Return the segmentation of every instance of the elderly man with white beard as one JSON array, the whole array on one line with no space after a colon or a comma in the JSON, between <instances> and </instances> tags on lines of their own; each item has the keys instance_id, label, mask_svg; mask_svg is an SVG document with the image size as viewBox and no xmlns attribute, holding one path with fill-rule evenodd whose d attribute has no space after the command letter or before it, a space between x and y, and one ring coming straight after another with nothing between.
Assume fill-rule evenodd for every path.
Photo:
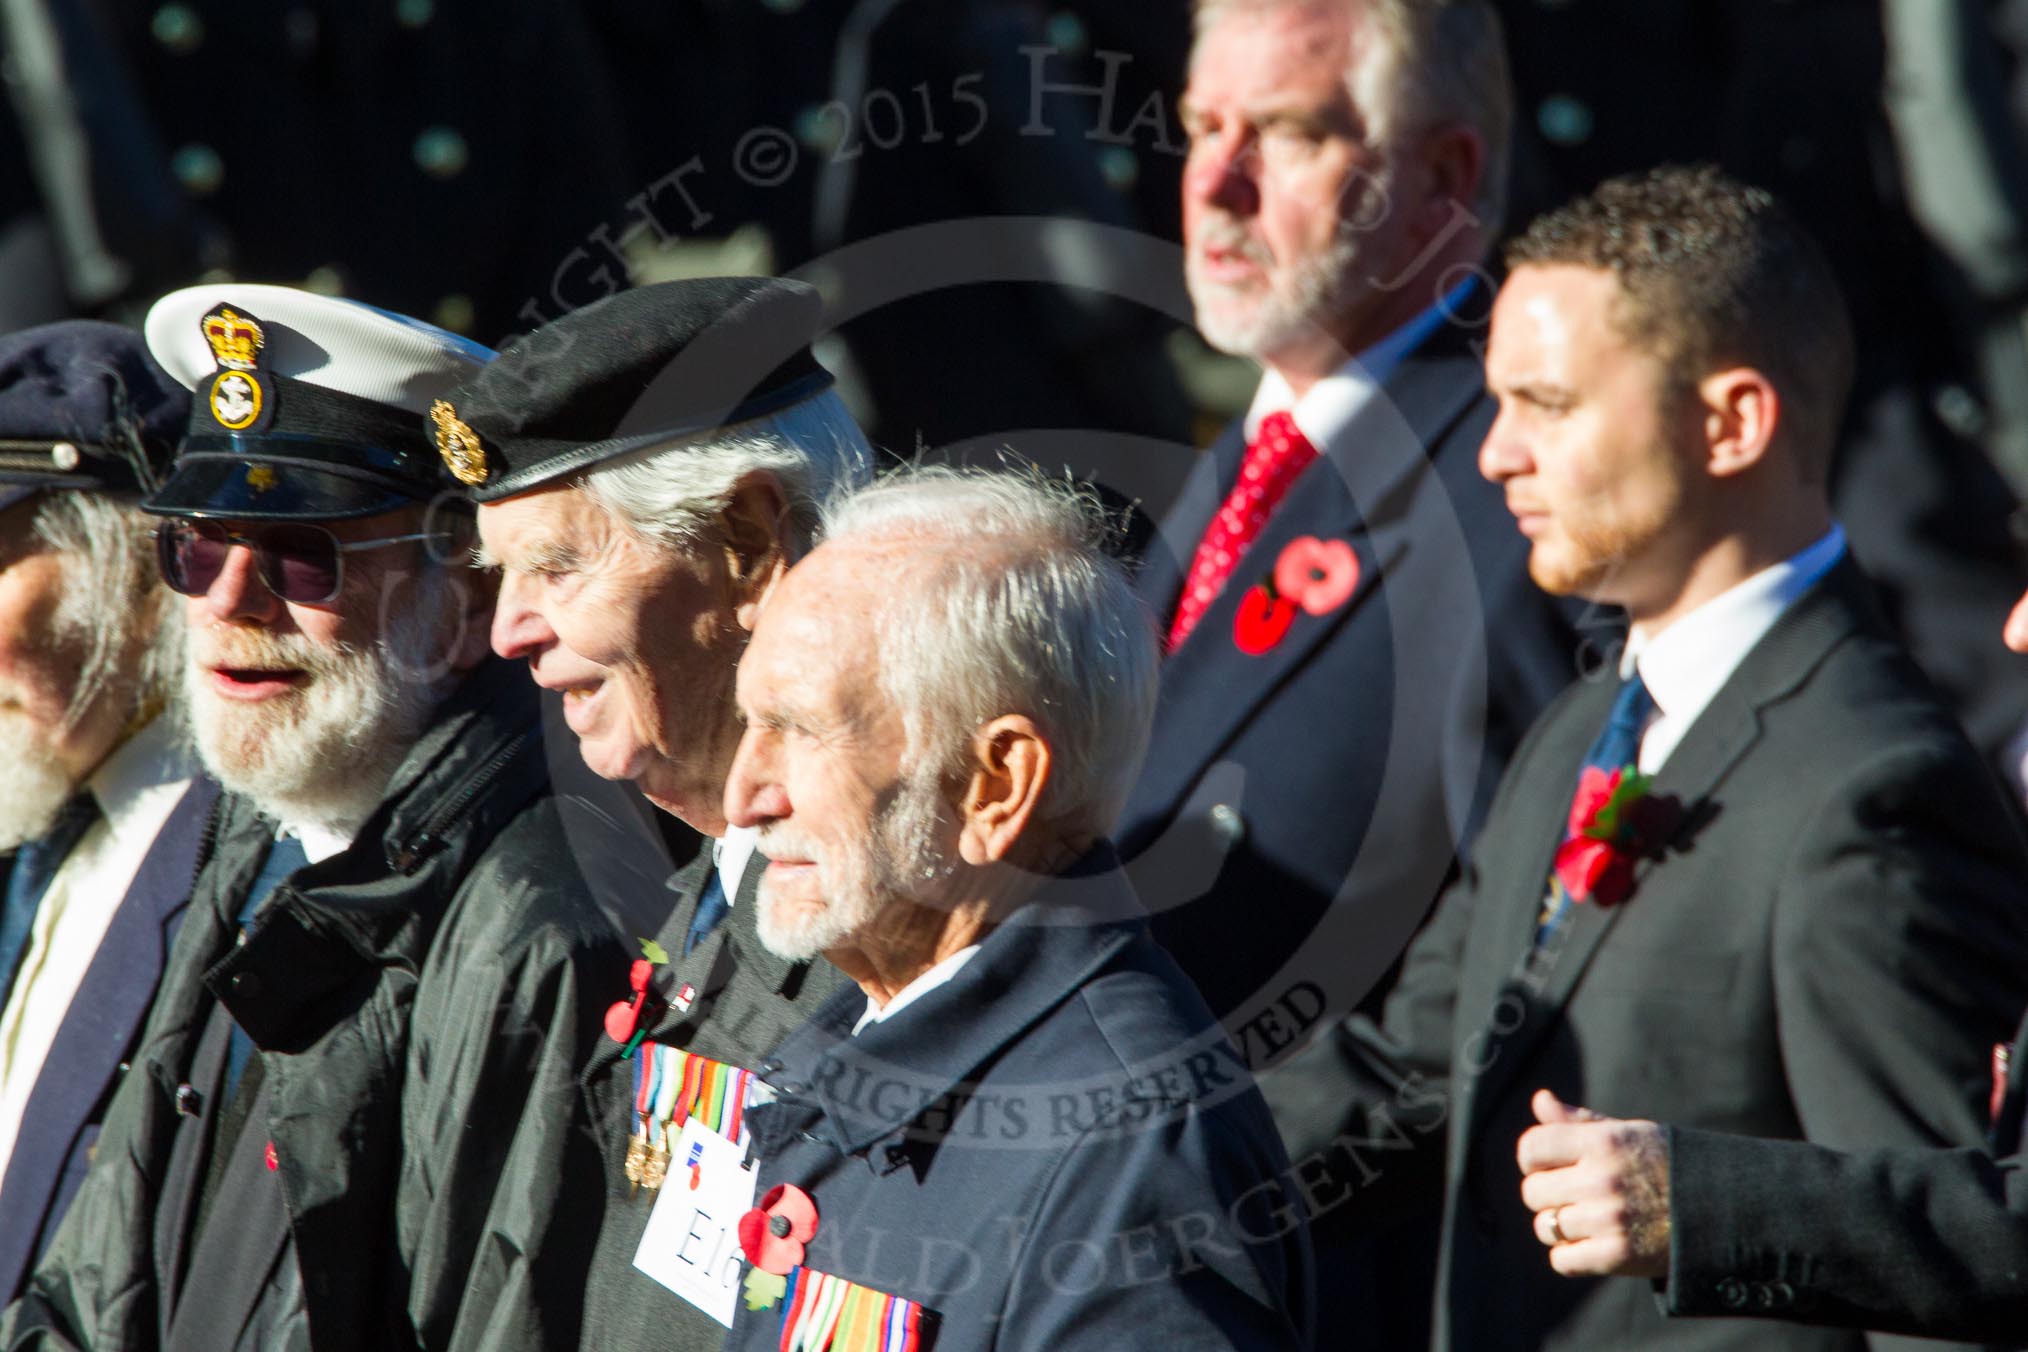
<instances>
[{"instance_id":1,"label":"elderly man with white beard","mask_svg":"<svg viewBox=\"0 0 2028 1352\"><path fill-rule=\"evenodd\" d=\"M144 504L159 517L158 560L166 584L183 595L189 652L182 676L197 751L224 789L168 974L99 1143L99 1161L20 1302L0 1317L0 1346L11 1348L539 1348L576 1330L590 1215L568 1205L598 1164L570 1120L575 1067L598 1022L577 969L608 970L615 954L572 859L542 752L536 694L520 672L485 651L492 595L469 561L470 513L421 422L428 403L493 356L445 331L365 306L281 288L223 283L173 293L150 310L145 330L156 359L196 395L172 473Z\"/></svg>"},{"instance_id":2,"label":"elderly man with white beard","mask_svg":"<svg viewBox=\"0 0 2028 1352\"><path fill-rule=\"evenodd\" d=\"M1267 1108L1199 993L1154 940L1107 838L1145 749L1155 696L1157 649L1151 618L1103 547L1104 518L1072 492L1017 475L911 471L831 507L820 545L776 587L737 673L745 731L725 794L728 820L757 830L768 864L759 889L759 935L782 957L826 956L852 979L775 1052L749 1119L760 1202L737 1227L748 1270L729 1348L910 1346L933 1331L939 1347L1308 1347L1312 1280L1306 1227ZM705 1153L693 1187L739 1162Z\"/></svg>"},{"instance_id":3,"label":"elderly man with white beard","mask_svg":"<svg viewBox=\"0 0 2028 1352\"><path fill-rule=\"evenodd\" d=\"M216 791L180 744L174 716L165 713L173 685L176 640L165 593L150 562L147 523L137 504L165 468L186 415L188 396L148 356L140 335L111 324L72 320L0 338L0 766L0 848L13 852L0 911L0 1218L0 1299L11 1299L60 1221L84 1174L110 1091L141 1028L185 900L204 819Z\"/></svg>"}]
</instances>

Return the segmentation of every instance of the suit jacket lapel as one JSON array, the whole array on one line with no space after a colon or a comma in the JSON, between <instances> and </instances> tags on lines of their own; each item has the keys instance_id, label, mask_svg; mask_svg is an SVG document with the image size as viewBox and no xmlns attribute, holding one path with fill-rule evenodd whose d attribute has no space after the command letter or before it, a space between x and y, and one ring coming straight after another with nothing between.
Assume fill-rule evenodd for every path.
<instances>
[{"instance_id":1,"label":"suit jacket lapel","mask_svg":"<svg viewBox=\"0 0 2028 1352\"><path fill-rule=\"evenodd\" d=\"M1651 794L1680 804L1680 815L1660 859L1648 859L1638 866L1632 891L1619 906L1577 905L1559 941L1541 955L1529 955L1535 918L1564 822L1559 818L1544 835L1544 850L1533 902L1525 906L1510 894L1504 907L1502 961L1513 961L1517 975L1505 987L1522 989L1528 1014L1503 1040L1501 1053L1477 1083L1475 1106L1487 1105L1560 1013L1624 907L1643 904L1643 892L1666 869L1686 866L1677 857L1692 850L1702 825L1725 806L1713 796L1761 733L1761 709L1796 690L1838 642L1856 630L1870 605L1864 580L1848 557L1791 607L1745 659L1685 734L1655 777ZM1588 728L1572 722L1587 743L1604 719L1611 695L1603 693L1585 701L1584 708L1596 718ZM1567 807L1583 752L1581 748L1568 758L1571 788L1561 799Z\"/></svg>"},{"instance_id":2,"label":"suit jacket lapel","mask_svg":"<svg viewBox=\"0 0 2028 1352\"><path fill-rule=\"evenodd\" d=\"M1433 339L1425 353L1412 355L1298 479L1187 640L1163 665L1159 720L1163 726L1190 728L1190 737L1156 737L1135 794L1136 818L1172 810L1233 735L1315 649L1346 622L1415 543L1388 528L1429 469L1428 451L1474 400L1482 386L1474 357L1456 334ZM1234 645L1234 620L1247 591L1268 576L1288 543L1303 536L1349 540L1359 558L1359 584L1348 601L1321 617L1299 613L1283 638L1263 655L1248 656ZM1244 446L1236 426L1223 437L1189 481L1151 559L1181 558L1174 578L1145 573L1142 594L1154 601L1159 585L1167 620L1198 539L1236 477Z\"/></svg>"},{"instance_id":3,"label":"suit jacket lapel","mask_svg":"<svg viewBox=\"0 0 2028 1352\"><path fill-rule=\"evenodd\" d=\"M158 986L175 928L189 898L203 825L219 790L210 780L199 778L186 790L150 846L68 1008L37 1077L0 1190L0 1213L13 1219L0 1230L0 1283L12 1283L25 1267L56 1194L65 1163L85 1128L91 1125L117 1061L134 1044Z\"/></svg>"}]
</instances>

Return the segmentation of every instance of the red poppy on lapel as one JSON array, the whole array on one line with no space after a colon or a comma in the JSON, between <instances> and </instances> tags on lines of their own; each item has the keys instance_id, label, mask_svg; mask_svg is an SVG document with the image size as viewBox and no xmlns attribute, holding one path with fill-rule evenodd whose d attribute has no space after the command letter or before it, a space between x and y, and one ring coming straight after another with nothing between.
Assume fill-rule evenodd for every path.
<instances>
[{"instance_id":1,"label":"red poppy on lapel","mask_svg":"<svg viewBox=\"0 0 2028 1352\"><path fill-rule=\"evenodd\" d=\"M631 965L629 982L632 993L629 999L613 1003L605 1014L604 1025L607 1035L617 1042L626 1043L632 1039L639 1027L641 1016L648 1001L648 987L655 963L649 959L636 959Z\"/></svg>"},{"instance_id":2,"label":"red poppy on lapel","mask_svg":"<svg viewBox=\"0 0 2028 1352\"><path fill-rule=\"evenodd\" d=\"M1250 656L1261 656L1279 643L1289 628L1297 611L1295 603L1275 595L1271 583L1254 585L1242 598L1234 617L1234 642L1240 651Z\"/></svg>"},{"instance_id":3,"label":"red poppy on lapel","mask_svg":"<svg viewBox=\"0 0 2028 1352\"><path fill-rule=\"evenodd\" d=\"M1356 589L1360 571L1356 554L1348 543L1342 540L1322 541L1310 535L1291 540L1278 558L1273 575L1275 591L1312 616L1323 616L1344 604Z\"/></svg>"},{"instance_id":4,"label":"red poppy on lapel","mask_svg":"<svg viewBox=\"0 0 2028 1352\"><path fill-rule=\"evenodd\" d=\"M1634 869L1640 858L1657 852L1673 821L1672 801L1650 796L1652 778L1629 766L1609 772L1599 767L1585 767L1569 813L1568 835L1555 856L1555 873L1573 902L1593 901L1602 906L1616 905L1625 899L1632 887Z\"/></svg>"},{"instance_id":5,"label":"red poppy on lapel","mask_svg":"<svg viewBox=\"0 0 2028 1352\"><path fill-rule=\"evenodd\" d=\"M785 1276L803 1262L805 1246L817 1233L818 1213L813 1199L803 1190L792 1185L776 1185L763 1196L760 1204L742 1217L737 1228L742 1250L750 1262L764 1271Z\"/></svg>"},{"instance_id":6,"label":"red poppy on lapel","mask_svg":"<svg viewBox=\"0 0 2028 1352\"><path fill-rule=\"evenodd\" d=\"M1243 594L1234 617L1234 642L1241 652L1253 657L1265 654L1283 640L1299 611L1321 617L1345 604L1356 590L1360 575L1358 558L1349 543L1341 540L1323 541L1313 536L1303 536L1285 546L1269 576Z\"/></svg>"}]
</instances>

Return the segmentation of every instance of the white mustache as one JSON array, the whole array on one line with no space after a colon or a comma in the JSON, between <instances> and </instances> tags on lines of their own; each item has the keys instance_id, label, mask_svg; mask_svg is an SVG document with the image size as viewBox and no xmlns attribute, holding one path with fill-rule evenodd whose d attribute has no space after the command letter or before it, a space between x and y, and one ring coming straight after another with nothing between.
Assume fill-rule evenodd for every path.
<instances>
[{"instance_id":1,"label":"white mustache","mask_svg":"<svg viewBox=\"0 0 2028 1352\"><path fill-rule=\"evenodd\" d=\"M191 662L195 667L261 670L300 669L315 674L330 670L338 654L302 635L277 635L262 630L247 629L228 633L215 630L191 634L189 653Z\"/></svg>"},{"instance_id":2,"label":"white mustache","mask_svg":"<svg viewBox=\"0 0 2028 1352\"><path fill-rule=\"evenodd\" d=\"M1213 248L1230 253L1234 253L1261 267L1271 267L1275 261L1271 251L1264 243L1248 233L1245 227L1232 218L1216 217L1205 222L1200 232L1198 243L1199 251Z\"/></svg>"},{"instance_id":3,"label":"white mustache","mask_svg":"<svg viewBox=\"0 0 2028 1352\"><path fill-rule=\"evenodd\" d=\"M769 859L782 858L807 860L822 868L825 862L821 851L817 845L793 828L777 824L763 827L756 833L756 848Z\"/></svg>"}]
</instances>

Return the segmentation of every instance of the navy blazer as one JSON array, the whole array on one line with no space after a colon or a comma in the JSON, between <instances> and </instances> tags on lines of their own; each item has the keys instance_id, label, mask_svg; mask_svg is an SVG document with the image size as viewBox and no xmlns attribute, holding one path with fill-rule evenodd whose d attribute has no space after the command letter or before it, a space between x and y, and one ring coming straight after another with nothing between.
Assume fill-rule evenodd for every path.
<instances>
[{"instance_id":1,"label":"navy blazer","mask_svg":"<svg viewBox=\"0 0 2028 1352\"><path fill-rule=\"evenodd\" d=\"M1446 326L1405 359L1374 398L1299 478L1190 637L1165 662L1152 745L1120 830L1121 847L1160 939L1238 1035L1256 1071L1331 1007L1343 1011L1376 986L1428 912L1527 726L1582 667L1619 641L1618 612L1593 613L1591 642L1579 634L1580 608L1545 597L1526 575L1527 548L1497 488L1479 476L1476 455L1493 416L1478 356L1461 327ZM1239 649L1234 629L1243 596L1271 573L1290 542L1304 536L1349 543L1359 567L1351 597L1321 616L1298 612L1282 640L1258 657ZM1202 456L1149 551L1138 585L1166 631L1192 552L1237 477L1244 448L1236 425Z\"/></svg>"},{"instance_id":2,"label":"navy blazer","mask_svg":"<svg viewBox=\"0 0 2028 1352\"><path fill-rule=\"evenodd\" d=\"M147 1014L190 893L204 829L218 791L215 784L200 775L174 807L143 860L62 1022L34 1087L0 1189L0 1288L9 1302L16 1297L84 1177L98 1133L99 1119Z\"/></svg>"},{"instance_id":3,"label":"navy blazer","mask_svg":"<svg viewBox=\"0 0 2028 1352\"><path fill-rule=\"evenodd\" d=\"M1093 1348L1268 1349L1306 1347L1313 1294L1306 1226L1286 1178L1287 1162L1261 1099L1206 1007L1138 920L1112 919L1133 909L1107 848L991 933L961 971L891 1019L850 1035L866 999L843 987L760 1068L780 1097L750 1112L760 1158L757 1194L791 1183L812 1196L820 1218L803 1260L813 1270L918 1303L934 1317L937 1349ZM727 1348L777 1347L785 1307L756 1311L741 1303Z\"/></svg>"}]
</instances>

